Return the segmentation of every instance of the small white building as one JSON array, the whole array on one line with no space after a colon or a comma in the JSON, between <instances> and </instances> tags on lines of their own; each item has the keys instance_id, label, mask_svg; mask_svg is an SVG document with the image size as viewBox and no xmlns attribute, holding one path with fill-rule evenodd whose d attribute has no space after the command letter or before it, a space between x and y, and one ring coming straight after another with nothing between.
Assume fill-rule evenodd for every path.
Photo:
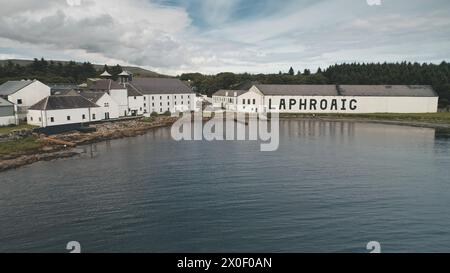
<instances>
[{"instance_id":1,"label":"small white building","mask_svg":"<svg viewBox=\"0 0 450 273\"><path fill-rule=\"evenodd\" d=\"M262 100L261 93L255 91L241 90L220 90L213 94L212 99L213 103L213 107L218 108L224 109L229 111L248 112L258 112L258 110L262 104Z\"/></svg>"},{"instance_id":2,"label":"small white building","mask_svg":"<svg viewBox=\"0 0 450 273\"><path fill-rule=\"evenodd\" d=\"M148 114L147 109L147 105L145 101L143 100L145 99L144 95L137 90L134 86L127 84L128 96L128 115L133 116L140 116L146 114Z\"/></svg>"},{"instance_id":3,"label":"small white building","mask_svg":"<svg viewBox=\"0 0 450 273\"><path fill-rule=\"evenodd\" d=\"M154 112L160 114L167 112L175 113L176 112L187 112L196 110L196 95L189 86L178 79L172 78L137 78L127 83L127 86L143 95L144 115L149 116Z\"/></svg>"},{"instance_id":4,"label":"small white building","mask_svg":"<svg viewBox=\"0 0 450 273\"><path fill-rule=\"evenodd\" d=\"M17 115L20 120L25 120L27 116L27 112L29 107L35 104L45 98L51 95L50 87L44 84L37 80L23 80L21 81L9 81L1 85L0 86L0 97L2 97L10 102L14 103L17 107Z\"/></svg>"},{"instance_id":5,"label":"small white building","mask_svg":"<svg viewBox=\"0 0 450 273\"><path fill-rule=\"evenodd\" d=\"M224 103L225 109L232 109L236 108L238 112L256 112L303 113L433 113L438 111L438 96L434 90L429 86L383 85L272 85L261 84L252 86L249 91L237 96L237 100L233 100L219 93L220 96L212 96L216 99L215 103ZM229 104L237 101L236 105L231 108Z\"/></svg>"},{"instance_id":6,"label":"small white building","mask_svg":"<svg viewBox=\"0 0 450 273\"><path fill-rule=\"evenodd\" d=\"M93 121L100 120L102 117L97 117L97 113L96 111L99 106L83 97L79 95L77 96L71 95L63 96L53 95L55 96L50 96L40 101L29 108L27 119L28 124L43 127L62 125L82 123L87 123Z\"/></svg>"},{"instance_id":7,"label":"small white building","mask_svg":"<svg viewBox=\"0 0 450 273\"><path fill-rule=\"evenodd\" d=\"M128 97L128 91L126 87L110 79L104 79L93 82L89 88L89 90L96 92L107 92L116 103L117 103L119 111L119 116L121 117L131 115L129 114Z\"/></svg>"},{"instance_id":8,"label":"small white building","mask_svg":"<svg viewBox=\"0 0 450 273\"><path fill-rule=\"evenodd\" d=\"M119 108L117 102L113 100L111 96L106 92L99 92L83 91L78 94L100 107L96 108L92 108L91 117L92 121L102 120L117 119L119 118Z\"/></svg>"},{"instance_id":9,"label":"small white building","mask_svg":"<svg viewBox=\"0 0 450 273\"><path fill-rule=\"evenodd\" d=\"M0 97L0 126L16 125L20 122L19 121L16 110L17 107L12 103Z\"/></svg>"}]
</instances>

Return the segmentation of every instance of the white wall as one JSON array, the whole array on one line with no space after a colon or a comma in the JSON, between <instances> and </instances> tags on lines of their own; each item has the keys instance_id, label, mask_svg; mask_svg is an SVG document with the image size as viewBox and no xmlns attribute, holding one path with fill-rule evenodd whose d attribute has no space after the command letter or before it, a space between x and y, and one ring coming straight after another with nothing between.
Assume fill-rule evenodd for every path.
<instances>
[{"instance_id":1,"label":"white wall","mask_svg":"<svg viewBox=\"0 0 450 273\"><path fill-rule=\"evenodd\" d=\"M144 96L129 96L128 99L128 115L132 115L132 111L137 111L137 115L143 115L145 110L144 105Z\"/></svg>"},{"instance_id":2,"label":"white wall","mask_svg":"<svg viewBox=\"0 0 450 273\"><path fill-rule=\"evenodd\" d=\"M162 114L167 111L173 112L180 111L184 112L191 111L196 111L195 98L195 94L190 93L188 94L168 94L170 95L165 94L145 95L146 99L145 102L147 105L147 112L146 116L150 116L153 111L159 114Z\"/></svg>"},{"instance_id":3,"label":"white wall","mask_svg":"<svg viewBox=\"0 0 450 273\"><path fill-rule=\"evenodd\" d=\"M34 81L34 82L20 90L15 93L8 96L8 100L18 106L18 113L20 119L25 118L28 108L33 105L45 98L51 95L50 87L44 84L39 81ZM22 104L18 104L18 100L22 100Z\"/></svg>"},{"instance_id":4,"label":"white wall","mask_svg":"<svg viewBox=\"0 0 450 273\"><path fill-rule=\"evenodd\" d=\"M358 97L336 96L264 96L264 112L297 113L422 113L437 112L438 104L438 97ZM300 106L300 102L306 102L306 106L304 105ZM286 107L281 107L283 104L283 99ZM272 110L269 109L269 105L271 105Z\"/></svg>"},{"instance_id":5,"label":"white wall","mask_svg":"<svg viewBox=\"0 0 450 273\"><path fill-rule=\"evenodd\" d=\"M69 124L89 122L91 121L91 108L81 108L79 109L74 109L52 110L45 111L37 110L29 110L28 114L27 119L28 124L44 127L51 126ZM67 116L70 116L70 120L67 120ZM84 119L82 118L84 114ZM53 122L51 121L53 117ZM97 120L99 120L96 116Z\"/></svg>"},{"instance_id":6,"label":"white wall","mask_svg":"<svg viewBox=\"0 0 450 273\"><path fill-rule=\"evenodd\" d=\"M111 96L106 93L95 103L100 107L95 108L91 108L91 119L92 121L104 120L106 116L105 117L105 113L109 113L109 118L111 119L115 119L119 118L119 107L117 103L113 100ZM95 120L93 119L93 115L92 114L95 114Z\"/></svg>"},{"instance_id":7,"label":"white wall","mask_svg":"<svg viewBox=\"0 0 450 273\"><path fill-rule=\"evenodd\" d=\"M127 89L112 89L114 90L110 90L109 93L113 100L117 103L120 117L128 115L128 93Z\"/></svg>"},{"instance_id":8,"label":"white wall","mask_svg":"<svg viewBox=\"0 0 450 273\"><path fill-rule=\"evenodd\" d=\"M18 122L18 118L15 116L4 116L0 117L0 126L6 126L14 124L16 124L17 126Z\"/></svg>"}]
</instances>

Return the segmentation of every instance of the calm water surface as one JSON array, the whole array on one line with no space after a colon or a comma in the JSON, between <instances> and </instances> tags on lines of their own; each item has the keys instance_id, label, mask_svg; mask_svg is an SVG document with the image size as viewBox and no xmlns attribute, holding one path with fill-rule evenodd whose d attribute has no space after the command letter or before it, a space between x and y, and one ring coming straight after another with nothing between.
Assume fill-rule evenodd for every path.
<instances>
[{"instance_id":1,"label":"calm water surface","mask_svg":"<svg viewBox=\"0 0 450 273\"><path fill-rule=\"evenodd\" d=\"M432 129L347 122L286 121L280 123L281 137L279 151L261 154L258 142L176 142L171 139L169 129L158 129L144 136L102 143L82 148L87 152L80 157L49 162L42 162L0 174L0 252L65 252L66 242L75 240L81 242L83 252L365 252L366 243L373 240L380 241L384 252L450 252L450 140Z\"/></svg>"}]
</instances>

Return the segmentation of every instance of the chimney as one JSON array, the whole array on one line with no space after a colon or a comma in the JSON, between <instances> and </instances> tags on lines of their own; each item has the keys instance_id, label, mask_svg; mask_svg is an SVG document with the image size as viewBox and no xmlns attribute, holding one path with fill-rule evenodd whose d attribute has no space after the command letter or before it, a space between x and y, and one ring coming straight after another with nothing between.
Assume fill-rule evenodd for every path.
<instances>
[{"instance_id":1,"label":"chimney","mask_svg":"<svg viewBox=\"0 0 450 273\"><path fill-rule=\"evenodd\" d=\"M228 90L226 93L225 91L225 96L227 96L227 98L229 94Z\"/></svg>"}]
</instances>

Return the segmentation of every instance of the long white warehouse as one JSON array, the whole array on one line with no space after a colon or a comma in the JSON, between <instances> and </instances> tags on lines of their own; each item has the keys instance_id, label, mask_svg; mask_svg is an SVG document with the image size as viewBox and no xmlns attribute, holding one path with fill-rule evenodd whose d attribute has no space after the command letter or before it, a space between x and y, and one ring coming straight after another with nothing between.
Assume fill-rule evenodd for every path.
<instances>
[{"instance_id":1,"label":"long white warehouse","mask_svg":"<svg viewBox=\"0 0 450 273\"><path fill-rule=\"evenodd\" d=\"M434 90L429 86L381 85L267 85L262 84L255 85L247 92L219 91L213 95L213 101L217 103L222 102L221 106L226 109L232 110L236 109L240 112L268 112L291 113L432 113L438 111L438 96ZM235 97L230 99L233 93Z\"/></svg>"}]
</instances>

